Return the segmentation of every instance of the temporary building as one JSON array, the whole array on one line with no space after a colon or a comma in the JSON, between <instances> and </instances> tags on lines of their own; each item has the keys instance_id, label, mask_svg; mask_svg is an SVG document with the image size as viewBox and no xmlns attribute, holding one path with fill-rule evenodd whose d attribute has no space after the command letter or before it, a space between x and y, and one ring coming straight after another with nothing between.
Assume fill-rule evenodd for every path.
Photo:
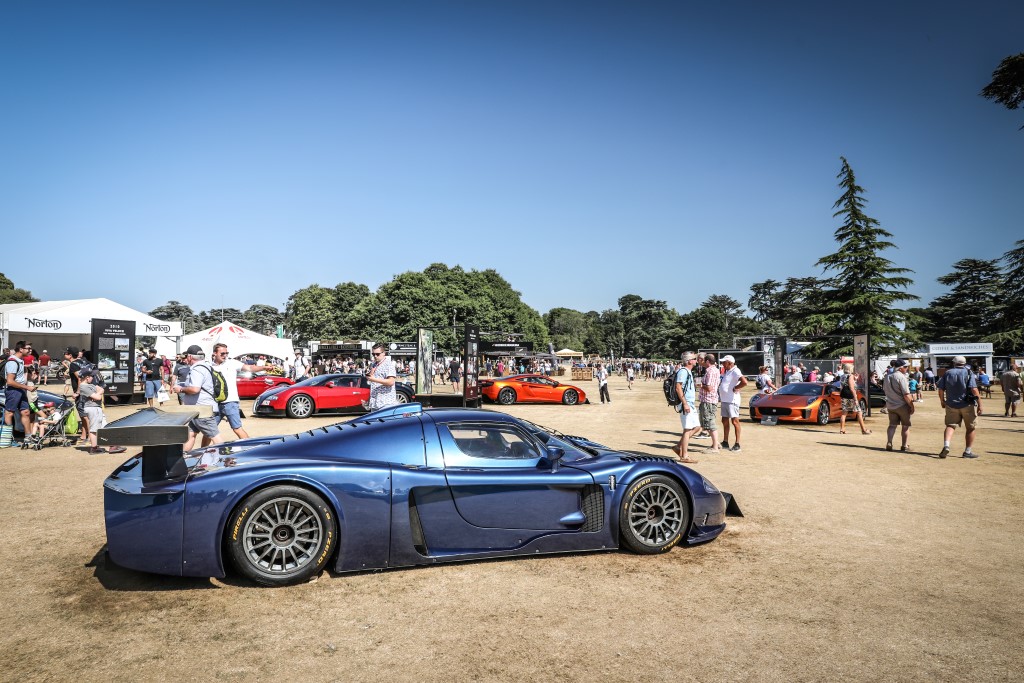
<instances>
[{"instance_id":1,"label":"temporary building","mask_svg":"<svg viewBox=\"0 0 1024 683\"><path fill-rule=\"evenodd\" d=\"M199 345L209 359L215 343L223 343L227 345L230 357L235 357L245 354L261 354L282 359L294 357L295 353L290 339L283 339L260 334L228 321L224 321L219 324L202 331L183 336L180 341L180 347L176 349L174 340L158 338L156 344L158 354L173 357L177 351L184 352L190 345Z\"/></svg>"},{"instance_id":2,"label":"temporary building","mask_svg":"<svg viewBox=\"0 0 1024 683\"><path fill-rule=\"evenodd\" d=\"M60 357L62 350L68 346L89 348L93 319L104 319L135 322L137 336L163 335L176 337L182 335L182 323L164 321L105 298L87 299L4 304L0 305L0 327L4 347L10 347L12 343L23 339L32 343L37 351L48 350L52 356Z\"/></svg>"}]
</instances>

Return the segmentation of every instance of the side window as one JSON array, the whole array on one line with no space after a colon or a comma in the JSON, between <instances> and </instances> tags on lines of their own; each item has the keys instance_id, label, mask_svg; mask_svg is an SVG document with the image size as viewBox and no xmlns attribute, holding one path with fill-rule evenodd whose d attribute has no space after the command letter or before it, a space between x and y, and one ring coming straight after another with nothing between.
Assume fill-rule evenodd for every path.
<instances>
[{"instance_id":1,"label":"side window","mask_svg":"<svg viewBox=\"0 0 1024 683\"><path fill-rule=\"evenodd\" d=\"M335 387L339 387L350 388L355 386L356 378L348 377L341 377L335 380Z\"/></svg>"},{"instance_id":2,"label":"side window","mask_svg":"<svg viewBox=\"0 0 1024 683\"><path fill-rule=\"evenodd\" d=\"M443 425L440 430L446 464L453 465L467 464L471 461L490 460L499 461L534 460L541 457L540 451L531 438L511 424L499 424L464 423Z\"/></svg>"}]
</instances>

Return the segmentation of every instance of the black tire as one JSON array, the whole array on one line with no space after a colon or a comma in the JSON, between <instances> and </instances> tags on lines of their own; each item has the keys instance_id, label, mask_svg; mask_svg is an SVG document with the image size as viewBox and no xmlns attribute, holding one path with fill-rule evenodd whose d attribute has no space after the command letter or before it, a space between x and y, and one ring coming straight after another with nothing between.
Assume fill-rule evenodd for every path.
<instances>
[{"instance_id":1,"label":"black tire","mask_svg":"<svg viewBox=\"0 0 1024 683\"><path fill-rule=\"evenodd\" d=\"M619 528L622 546L638 554L657 554L667 552L685 538L690 526L690 511L687 496L677 481L662 475L652 475L643 477L631 484L624 496L620 507Z\"/></svg>"},{"instance_id":2,"label":"black tire","mask_svg":"<svg viewBox=\"0 0 1024 683\"><path fill-rule=\"evenodd\" d=\"M830 418L830 409L828 404L823 401L820 405L817 417L817 424L822 425L828 425Z\"/></svg>"},{"instance_id":3,"label":"black tire","mask_svg":"<svg viewBox=\"0 0 1024 683\"><path fill-rule=\"evenodd\" d=\"M295 394L288 402L286 406L286 413L289 418L305 418L309 417L315 413L315 404L311 396L304 394Z\"/></svg>"},{"instance_id":4,"label":"black tire","mask_svg":"<svg viewBox=\"0 0 1024 683\"><path fill-rule=\"evenodd\" d=\"M749 418L751 422L757 422L759 421L756 415L756 413L754 409L750 409Z\"/></svg>"},{"instance_id":5,"label":"black tire","mask_svg":"<svg viewBox=\"0 0 1024 683\"><path fill-rule=\"evenodd\" d=\"M244 500L234 511L229 519L225 541L228 557L238 573L254 582L268 586L284 586L308 581L325 567L337 545L337 528L334 514L320 496L306 489L288 485L280 485L257 491Z\"/></svg>"},{"instance_id":6,"label":"black tire","mask_svg":"<svg viewBox=\"0 0 1024 683\"><path fill-rule=\"evenodd\" d=\"M863 398L859 399L859 405L862 414L866 414L867 412L867 406L865 401Z\"/></svg>"},{"instance_id":7,"label":"black tire","mask_svg":"<svg viewBox=\"0 0 1024 683\"><path fill-rule=\"evenodd\" d=\"M517 395L514 389L507 387L501 389L498 395L498 400L497 402L503 405L511 405L515 403L517 399Z\"/></svg>"},{"instance_id":8,"label":"black tire","mask_svg":"<svg viewBox=\"0 0 1024 683\"><path fill-rule=\"evenodd\" d=\"M575 405L579 403L579 395L577 391L573 389L567 389L562 396L562 403L566 405Z\"/></svg>"}]
</instances>

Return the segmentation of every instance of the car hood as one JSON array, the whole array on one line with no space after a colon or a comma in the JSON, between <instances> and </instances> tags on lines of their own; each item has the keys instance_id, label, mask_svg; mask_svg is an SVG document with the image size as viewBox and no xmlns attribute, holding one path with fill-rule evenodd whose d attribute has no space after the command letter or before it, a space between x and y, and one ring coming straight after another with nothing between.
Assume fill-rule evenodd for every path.
<instances>
[{"instance_id":1,"label":"car hood","mask_svg":"<svg viewBox=\"0 0 1024 683\"><path fill-rule=\"evenodd\" d=\"M784 407L803 407L809 405L807 398L818 400L823 396L816 396L782 395L770 395L759 400L754 405L759 407L763 406Z\"/></svg>"}]
</instances>

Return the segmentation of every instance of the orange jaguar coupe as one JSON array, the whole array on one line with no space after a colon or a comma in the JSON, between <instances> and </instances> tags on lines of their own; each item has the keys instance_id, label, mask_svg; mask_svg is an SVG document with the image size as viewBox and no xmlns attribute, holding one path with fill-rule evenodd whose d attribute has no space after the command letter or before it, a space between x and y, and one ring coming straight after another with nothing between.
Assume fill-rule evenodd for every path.
<instances>
[{"instance_id":1,"label":"orange jaguar coupe","mask_svg":"<svg viewBox=\"0 0 1024 683\"><path fill-rule=\"evenodd\" d=\"M830 384L805 382L786 384L773 394L756 394L752 397L749 406L751 421L759 421L766 416L775 416L781 422L804 422L825 425L841 416L841 400L839 391ZM858 390L858 398L862 411L867 409L862 393Z\"/></svg>"},{"instance_id":2,"label":"orange jaguar coupe","mask_svg":"<svg viewBox=\"0 0 1024 683\"><path fill-rule=\"evenodd\" d=\"M568 405L575 405L581 403L589 403L583 390L576 386L560 383L547 376L538 374L522 374L504 377L480 380L481 394L491 401L505 405L511 405L517 403L562 403Z\"/></svg>"}]
</instances>

